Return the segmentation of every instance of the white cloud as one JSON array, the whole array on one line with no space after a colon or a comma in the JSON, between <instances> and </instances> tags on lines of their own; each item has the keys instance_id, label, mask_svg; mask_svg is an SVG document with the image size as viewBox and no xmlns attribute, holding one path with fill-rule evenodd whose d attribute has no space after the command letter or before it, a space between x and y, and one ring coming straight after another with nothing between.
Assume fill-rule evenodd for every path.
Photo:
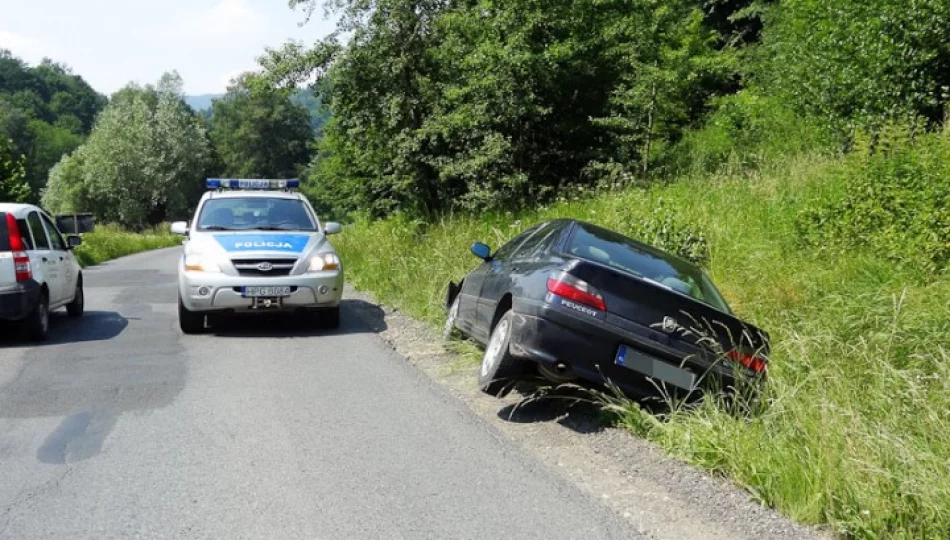
<instances>
[{"instance_id":1,"label":"white cloud","mask_svg":"<svg viewBox=\"0 0 950 540\"><path fill-rule=\"evenodd\" d=\"M256 33L262 29L266 23L266 16L257 10L246 0L221 0L218 4L190 15L184 21L182 28L186 32L212 38L223 38Z\"/></svg>"},{"instance_id":2,"label":"white cloud","mask_svg":"<svg viewBox=\"0 0 950 540\"><path fill-rule=\"evenodd\" d=\"M4 31L0 30L0 49L8 49L16 56L30 59L40 52L40 45L39 41L24 35Z\"/></svg>"}]
</instances>

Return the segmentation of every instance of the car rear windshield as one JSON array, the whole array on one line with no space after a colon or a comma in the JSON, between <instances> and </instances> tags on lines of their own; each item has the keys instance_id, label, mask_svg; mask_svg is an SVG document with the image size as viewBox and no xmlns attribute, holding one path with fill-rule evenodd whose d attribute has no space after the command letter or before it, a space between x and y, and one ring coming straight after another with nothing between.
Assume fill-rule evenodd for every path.
<instances>
[{"instance_id":1,"label":"car rear windshield","mask_svg":"<svg viewBox=\"0 0 950 540\"><path fill-rule=\"evenodd\" d=\"M316 231L316 224L302 201L297 199L257 197L236 197L232 198L209 199L204 204L198 220L197 229L205 231L219 230L223 231L234 230L276 230L299 231Z\"/></svg>"},{"instance_id":2,"label":"car rear windshield","mask_svg":"<svg viewBox=\"0 0 950 540\"><path fill-rule=\"evenodd\" d=\"M683 260L614 232L587 224L578 224L568 244L568 251L571 255L605 265L653 282L698 300L726 313L730 313L729 307L711 281L701 269Z\"/></svg>"},{"instance_id":3,"label":"car rear windshield","mask_svg":"<svg viewBox=\"0 0 950 540\"><path fill-rule=\"evenodd\" d=\"M0 252L5 251L11 251L11 246L9 240L9 233L7 223L7 214L3 212L0 212Z\"/></svg>"}]
</instances>

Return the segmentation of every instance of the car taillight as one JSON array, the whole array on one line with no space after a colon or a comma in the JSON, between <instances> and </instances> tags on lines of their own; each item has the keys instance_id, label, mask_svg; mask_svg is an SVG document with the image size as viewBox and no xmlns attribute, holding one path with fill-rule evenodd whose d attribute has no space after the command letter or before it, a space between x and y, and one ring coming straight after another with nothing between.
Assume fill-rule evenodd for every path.
<instances>
[{"instance_id":1,"label":"car taillight","mask_svg":"<svg viewBox=\"0 0 950 540\"><path fill-rule=\"evenodd\" d=\"M556 295L602 311L606 311L605 303L602 295L597 289L586 282L564 272L557 272L548 278L547 283L548 291Z\"/></svg>"},{"instance_id":2,"label":"car taillight","mask_svg":"<svg viewBox=\"0 0 950 540\"><path fill-rule=\"evenodd\" d=\"M767 369L768 361L766 358L737 349L732 349L727 353L727 357L736 362L757 373L762 373Z\"/></svg>"},{"instance_id":3,"label":"car taillight","mask_svg":"<svg viewBox=\"0 0 950 540\"><path fill-rule=\"evenodd\" d=\"M22 241L22 239L16 219L11 213L6 214L7 222L7 228L9 236L9 242L13 257L16 280L18 282L26 281L32 279L32 275L29 258Z\"/></svg>"}]
</instances>

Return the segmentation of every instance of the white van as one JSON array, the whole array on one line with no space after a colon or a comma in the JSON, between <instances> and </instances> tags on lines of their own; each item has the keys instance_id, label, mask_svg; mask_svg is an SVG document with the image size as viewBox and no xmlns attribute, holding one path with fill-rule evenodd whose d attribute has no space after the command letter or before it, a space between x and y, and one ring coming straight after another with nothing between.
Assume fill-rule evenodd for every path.
<instances>
[{"instance_id":1,"label":"white van","mask_svg":"<svg viewBox=\"0 0 950 540\"><path fill-rule=\"evenodd\" d=\"M82 242L79 236L64 238L48 214L36 206L24 204L0 203L0 326L6 334L11 329L17 335L36 341L44 340L48 333L50 311L65 307L70 316L77 317L82 315L84 308L84 298L81 268L71 250Z\"/></svg>"}]
</instances>

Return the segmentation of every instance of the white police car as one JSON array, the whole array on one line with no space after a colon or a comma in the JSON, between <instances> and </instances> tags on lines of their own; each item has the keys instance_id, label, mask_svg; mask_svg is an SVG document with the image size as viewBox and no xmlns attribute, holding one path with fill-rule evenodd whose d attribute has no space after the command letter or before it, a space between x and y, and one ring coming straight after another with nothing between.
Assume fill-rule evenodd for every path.
<instances>
[{"instance_id":1,"label":"white police car","mask_svg":"<svg viewBox=\"0 0 950 540\"><path fill-rule=\"evenodd\" d=\"M337 327L344 280L343 268L340 259L326 237L341 230L339 223L321 223L306 198L292 190L300 186L298 180L208 179L207 184L209 191L202 196L192 222L176 222L171 225L172 232L185 235L184 253L179 265L179 321L182 331L188 335L204 331L206 316L214 314L288 312L319 315L328 327Z\"/></svg>"}]
</instances>

